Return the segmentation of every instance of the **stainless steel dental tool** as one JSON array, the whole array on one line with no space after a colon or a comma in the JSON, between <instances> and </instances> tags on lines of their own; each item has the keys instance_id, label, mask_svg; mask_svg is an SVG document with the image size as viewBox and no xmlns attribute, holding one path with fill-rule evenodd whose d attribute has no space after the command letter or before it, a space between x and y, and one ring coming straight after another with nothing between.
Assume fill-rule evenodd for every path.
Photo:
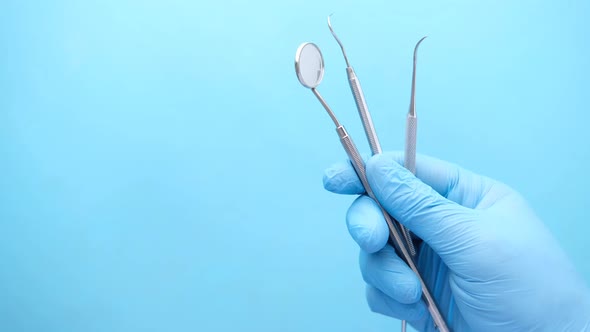
<instances>
[{"instance_id":1,"label":"stainless steel dental tool","mask_svg":"<svg viewBox=\"0 0 590 332\"><path fill-rule=\"evenodd\" d=\"M349 85L350 85L365 132L367 138L373 155L380 154L382 151L377 134L374 127L371 116L369 112L359 79L358 79L354 70L351 66L348 59L343 45L333 30L330 19L331 15L328 18L328 26L332 34L341 48L347 67L346 69L348 78ZM413 258L416 254L416 250L412 240L410 231L400 224L400 228L408 247L408 250Z\"/></svg>"},{"instance_id":2,"label":"stainless steel dental tool","mask_svg":"<svg viewBox=\"0 0 590 332\"><path fill-rule=\"evenodd\" d=\"M410 104L406 124L406 135L404 157L404 167L415 175L416 173L416 159L417 137L417 117L415 109L415 89L416 75L417 51L420 44L427 36L425 36L418 41L414 48L413 61L413 66L411 88L411 93ZM406 332L407 328L407 323L404 319L402 322L402 332ZM408 231L408 236L412 236L411 235Z\"/></svg>"},{"instance_id":3,"label":"stainless steel dental tool","mask_svg":"<svg viewBox=\"0 0 590 332\"><path fill-rule=\"evenodd\" d=\"M343 147L347 154L369 197L372 197L381 210L388 226L390 239L400 256L417 276L420 282L422 290L422 296L430 313L434 323L440 332L450 332L436 304L408 250L400 232L399 223L387 213L376 198L368 182L365 169L365 165L354 143L343 126L338 120L329 106L317 90L317 88L323 79L324 71L324 63L322 54L319 48L314 43L303 43L297 50L295 60L295 70L300 83L305 87L311 89L314 94L320 102L336 126L336 131Z\"/></svg>"},{"instance_id":4,"label":"stainless steel dental tool","mask_svg":"<svg viewBox=\"0 0 590 332\"><path fill-rule=\"evenodd\" d=\"M331 14L327 19L329 28L334 38L335 38L341 49L346 63L347 68L346 68L348 79L361 120L373 155L381 153L382 151L372 120L370 113L369 113L365 98L359 81L354 70L351 66L342 43L335 33L331 24Z\"/></svg>"},{"instance_id":5,"label":"stainless steel dental tool","mask_svg":"<svg viewBox=\"0 0 590 332\"><path fill-rule=\"evenodd\" d=\"M427 37L425 36L418 41L414 48L413 61L413 67L411 87L411 94L409 110L408 112L406 126L406 137L404 159L404 167L406 168L414 174L416 173L416 157L417 135L417 117L415 107L415 91L416 75L417 53L420 43Z\"/></svg>"}]
</instances>

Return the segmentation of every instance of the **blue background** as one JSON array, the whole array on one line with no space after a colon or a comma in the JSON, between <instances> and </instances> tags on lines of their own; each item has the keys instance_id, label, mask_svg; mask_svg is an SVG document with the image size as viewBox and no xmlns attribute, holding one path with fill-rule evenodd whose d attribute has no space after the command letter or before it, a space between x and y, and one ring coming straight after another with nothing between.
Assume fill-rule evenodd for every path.
<instances>
[{"instance_id":1,"label":"blue background","mask_svg":"<svg viewBox=\"0 0 590 332\"><path fill-rule=\"evenodd\" d=\"M345 158L330 121L313 95L299 85L293 70L294 51L302 41L314 41L323 49L327 71L320 90L365 153L368 149L345 78L344 60L326 25L326 16L334 11L333 24L344 43L363 86L382 143L387 150L402 149L405 113L408 107L412 48L420 36L429 35L420 50L418 80L419 152L445 159L505 182L522 192L556 235L586 278L590 280L588 189L590 185L590 136L587 97L590 90L589 1L415 1L256 1L3 1L0 5L0 295L0 331L394 331L400 322L370 313L364 299L364 286L357 265L358 250L346 231L344 216L351 199L324 192L320 181L325 167Z\"/></svg>"}]
</instances>

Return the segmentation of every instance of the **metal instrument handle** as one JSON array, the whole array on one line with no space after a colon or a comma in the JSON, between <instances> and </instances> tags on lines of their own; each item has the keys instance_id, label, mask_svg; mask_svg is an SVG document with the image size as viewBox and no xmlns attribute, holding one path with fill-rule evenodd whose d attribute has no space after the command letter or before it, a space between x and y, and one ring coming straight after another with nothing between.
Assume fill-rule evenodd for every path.
<instances>
[{"instance_id":1,"label":"metal instrument handle","mask_svg":"<svg viewBox=\"0 0 590 332\"><path fill-rule=\"evenodd\" d=\"M389 215L376 198L368 182L366 174L365 165L356 147L349 136L346 130L342 125L336 128L342 145L346 152L357 174L366 191L368 196L374 200L381 210L388 226L391 239L396 249L401 255L403 260L407 263L410 268L417 276L421 285L423 298L432 317L434 323L440 332L450 332L441 314L436 305L435 301L422 278L419 271L412 258L399 231L401 224Z\"/></svg>"}]
</instances>

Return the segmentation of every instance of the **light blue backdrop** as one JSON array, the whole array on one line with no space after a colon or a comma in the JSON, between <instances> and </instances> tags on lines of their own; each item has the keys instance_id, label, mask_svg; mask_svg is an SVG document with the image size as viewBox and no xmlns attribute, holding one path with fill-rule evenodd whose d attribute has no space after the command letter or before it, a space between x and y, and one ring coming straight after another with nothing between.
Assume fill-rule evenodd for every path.
<instances>
[{"instance_id":1,"label":"light blue backdrop","mask_svg":"<svg viewBox=\"0 0 590 332\"><path fill-rule=\"evenodd\" d=\"M38 1L4 0L0 5L0 305L0 331L397 331L400 322L370 313L364 301L364 286L357 267L357 249L345 229L344 215L352 198L325 193L320 182L325 166L345 158L328 117L310 92L298 85L293 68L294 53L300 42L313 41L323 48L327 69L321 91L365 152L367 148L345 78L344 61L326 26L326 16L335 11L333 22L361 79L384 148L402 149L405 112L408 106L412 48L421 35L430 35L421 48L418 79L419 151L458 163L473 170L504 181L521 191L563 244L585 277L590 280L588 189L590 185L590 136L587 98L590 90L589 1L420 1L112 1Z\"/></svg>"}]
</instances>

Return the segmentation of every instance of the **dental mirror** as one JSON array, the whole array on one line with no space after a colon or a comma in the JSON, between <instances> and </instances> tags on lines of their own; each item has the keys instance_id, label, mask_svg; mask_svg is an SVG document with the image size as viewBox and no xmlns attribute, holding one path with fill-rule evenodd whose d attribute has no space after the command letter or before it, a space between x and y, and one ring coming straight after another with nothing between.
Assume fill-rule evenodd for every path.
<instances>
[{"instance_id":1,"label":"dental mirror","mask_svg":"<svg viewBox=\"0 0 590 332\"><path fill-rule=\"evenodd\" d=\"M340 124L331 109L323 98L316 89L322 81L324 73L324 63L322 54L318 46L313 43L306 42L300 45L296 52L295 63L295 69L298 79L303 86L310 89L320 102L336 126L340 128Z\"/></svg>"},{"instance_id":2,"label":"dental mirror","mask_svg":"<svg viewBox=\"0 0 590 332\"><path fill-rule=\"evenodd\" d=\"M313 43L303 43L297 50L295 60L295 69L299 80L302 85L308 88L313 89L317 87L322 81L324 72L324 63L322 54L318 46Z\"/></svg>"}]
</instances>

